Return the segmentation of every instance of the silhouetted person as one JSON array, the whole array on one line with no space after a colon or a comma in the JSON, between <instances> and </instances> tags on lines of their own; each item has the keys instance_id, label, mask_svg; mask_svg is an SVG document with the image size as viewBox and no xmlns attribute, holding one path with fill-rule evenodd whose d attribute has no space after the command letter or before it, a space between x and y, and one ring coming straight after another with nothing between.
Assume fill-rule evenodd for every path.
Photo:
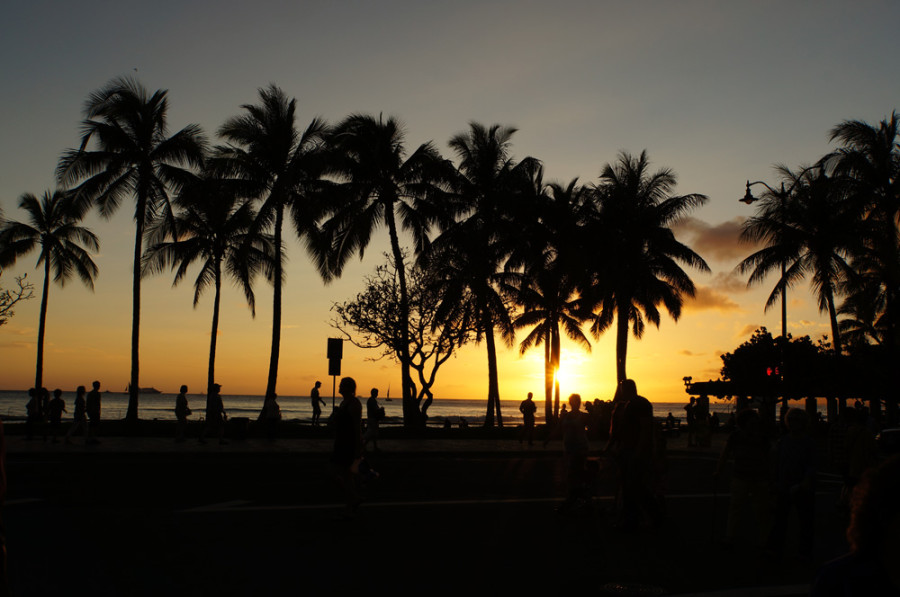
<instances>
[{"instance_id":1,"label":"silhouetted person","mask_svg":"<svg viewBox=\"0 0 900 597\"><path fill-rule=\"evenodd\" d=\"M769 539L768 546L774 556L780 560L784 547L789 519L792 510L796 511L796 515L799 522L799 541L798 550L801 557L808 558L811 554L813 539L813 530L815 501L814 484L816 473L816 444L808 434L809 423L806 411L799 408L790 408L785 417L785 424L788 432L778 440L775 453L775 481L776 501L773 526Z\"/></svg>"},{"instance_id":2,"label":"silhouetted person","mask_svg":"<svg viewBox=\"0 0 900 597\"><path fill-rule=\"evenodd\" d=\"M326 403L320 397L319 388L322 386L321 381L316 381L314 387L310 390L310 395L313 414L312 421L313 426L318 426L322 411L319 404L325 405Z\"/></svg>"},{"instance_id":3,"label":"silhouetted person","mask_svg":"<svg viewBox=\"0 0 900 597\"><path fill-rule=\"evenodd\" d=\"M734 544L737 530L743 526L747 529L754 528L756 532L756 540L761 541L765 539L763 532L768 529L771 490L769 482L770 470L770 448L758 411L750 409L744 409L736 415L735 431L731 433L720 455L714 478L718 479L726 461L730 459L734 460L730 485L730 499L725 536L725 544ZM755 527L746 526L748 511L755 517Z\"/></svg>"},{"instance_id":4,"label":"silhouetted person","mask_svg":"<svg viewBox=\"0 0 900 597\"><path fill-rule=\"evenodd\" d=\"M82 385L77 387L74 403L73 423L66 435L65 442L70 444L70 438L83 429L87 434L86 407L86 402L85 398L86 390L85 386Z\"/></svg>"},{"instance_id":5,"label":"silhouetted person","mask_svg":"<svg viewBox=\"0 0 900 597\"><path fill-rule=\"evenodd\" d=\"M43 432L43 441L47 441L48 437L48 430L49 426L48 424L50 412L50 392L46 387L42 387L39 391L41 407L41 419L40 421Z\"/></svg>"},{"instance_id":6,"label":"silhouetted person","mask_svg":"<svg viewBox=\"0 0 900 597\"><path fill-rule=\"evenodd\" d=\"M676 426L676 420L672 413L673 412L669 412L666 418L666 429L674 429Z\"/></svg>"},{"instance_id":7,"label":"silhouetted person","mask_svg":"<svg viewBox=\"0 0 900 597\"><path fill-rule=\"evenodd\" d=\"M187 424L187 419L192 413L186 395L189 388L185 385L181 385L179 394L176 397L174 410L176 417L176 430L175 441L179 443L185 441L185 436Z\"/></svg>"},{"instance_id":8,"label":"silhouetted person","mask_svg":"<svg viewBox=\"0 0 900 597\"><path fill-rule=\"evenodd\" d=\"M54 396L49 403L49 416L51 435L53 443L58 443L58 436L60 432L62 419L62 414L67 411L65 406L65 402L62 398L62 390L58 388L54 390Z\"/></svg>"},{"instance_id":9,"label":"silhouetted person","mask_svg":"<svg viewBox=\"0 0 900 597\"><path fill-rule=\"evenodd\" d=\"M213 392L207 397L206 414L206 421L199 439L200 443L206 443L206 436L210 432L218 437L219 445L228 444L224 437L225 421L227 417L220 392L221 388L221 384L213 384Z\"/></svg>"},{"instance_id":10,"label":"silhouetted person","mask_svg":"<svg viewBox=\"0 0 900 597\"><path fill-rule=\"evenodd\" d=\"M28 393L29 399L26 404L26 422L25 426L26 432L26 440L33 440L34 431L35 427L40 424L42 418L41 411L41 403L39 393L36 388L29 388Z\"/></svg>"},{"instance_id":11,"label":"silhouetted person","mask_svg":"<svg viewBox=\"0 0 900 597\"><path fill-rule=\"evenodd\" d=\"M535 423L535 415L537 407L533 400L533 393L529 392L525 400L520 403L519 409L523 416L523 429L520 438L520 443L526 438L529 446L533 446L533 438Z\"/></svg>"},{"instance_id":12,"label":"silhouetted person","mask_svg":"<svg viewBox=\"0 0 900 597\"><path fill-rule=\"evenodd\" d=\"M581 410L581 396L575 393L570 395L568 401L571 411L563 410L560 416L558 424L544 443L545 447L551 439L562 436L566 473L567 494L565 499L558 509L561 514L569 513L575 508L586 507L588 495L586 489L586 467L589 444L587 432L588 420L587 414Z\"/></svg>"},{"instance_id":13,"label":"silhouetted person","mask_svg":"<svg viewBox=\"0 0 900 597\"><path fill-rule=\"evenodd\" d=\"M280 407L277 402L277 394L272 393L267 395L264 405L259 417L263 423L265 428L266 436L269 441L275 441L277 425L281 418L281 414Z\"/></svg>"},{"instance_id":14,"label":"silhouetted person","mask_svg":"<svg viewBox=\"0 0 900 597\"><path fill-rule=\"evenodd\" d=\"M612 449L618 465L622 507L622 520L617 526L623 530L632 531L639 529L641 512L646 513L654 525L662 523L662 512L654 492L656 484L656 455L652 406L646 398L637 394L636 385L633 380L627 379L619 383L614 400L616 404L613 415L608 448Z\"/></svg>"},{"instance_id":15,"label":"silhouetted person","mask_svg":"<svg viewBox=\"0 0 900 597\"><path fill-rule=\"evenodd\" d=\"M854 489L851 501L851 519L847 531L850 553L821 567L811 592L812 597L846 597L895 596L900 594L900 507L900 456L895 456L880 465L868 470Z\"/></svg>"},{"instance_id":16,"label":"silhouetted person","mask_svg":"<svg viewBox=\"0 0 900 597\"><path fill-rule=\"evenodd\" d=\"M86 403L86 412L88 420L87 425L86 440L86 444L90 445L100 443L96 437L99 431L99 425L101 418L101 394L99 390L101 385L99 381L94 381L92 384L92 390L87 394Z\"/></svg>"},{"instance_id":17,"label":"silhouetted person","mask_svg":"<svg viewBox=\"0 0 900 597\"><path fill-rule=\"evenodd\" d=\"M695 397L691 396L689 402L689 404L684 407L685 413L685 422L687 429L687 443L688 447L693 447L696 440L696 401Z\"/></svg>"},{"instance_id":18,"label":"silhouetted person","mask_svg":"<svg viewBox=\"0 0 900 597\"><path fill-rule=\"evenodd\" d=\"M335 431L335 438L331 460L335 476L344 494L346 503L346 517L352 517L356 514L360 501L357 479L361 460L363 443L361 431L362 406L356 395L356 381L352 378L346 377L341 379L338 390L343 399L331 416Z\"/></svg>"},{"instance_id":19,"label":"silhouetted person","mask_svg":"<svg viewBox=\"0 0 900 597\"><path fill-rule=\"evenodd\" d=\"M378 405L377 398L379 392L377 388L372 388L366 405L367 421L367 427L363 440L363 449L372 441L374 451L378 451L377 440L379 432L380 421L384 416L384 408Z\"/></svg>"}]
</instances>

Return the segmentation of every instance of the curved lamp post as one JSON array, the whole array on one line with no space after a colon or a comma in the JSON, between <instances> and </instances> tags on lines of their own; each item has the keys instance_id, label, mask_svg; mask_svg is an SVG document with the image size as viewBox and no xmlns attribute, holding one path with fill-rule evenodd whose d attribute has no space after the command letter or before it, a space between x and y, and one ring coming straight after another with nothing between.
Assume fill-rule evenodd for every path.
<instances>
[{"instance_id":1,"label":"curved lamp post","mask_svg":"<svg viewBox=\"0 0 900 597\"><path fill-rule=\"evenodd\" d=\"M785 203L787 194L793 190L793 186L786 192L782 182L780 191L777 191L763 181L756 181L751 183L748 179L746 186L746 191L744 196L739 201L748 205L760 200L751 193L751 186L758 185L763 185L773 194L779 197L781 212L782 226L785 225L784 217ZM786 340L787 334L787 323L786 296L787 286L785 278L786 272L786 262L783 258L781 264L781 273L782 293L781 334Z\"/></svg>"}]
</instances>

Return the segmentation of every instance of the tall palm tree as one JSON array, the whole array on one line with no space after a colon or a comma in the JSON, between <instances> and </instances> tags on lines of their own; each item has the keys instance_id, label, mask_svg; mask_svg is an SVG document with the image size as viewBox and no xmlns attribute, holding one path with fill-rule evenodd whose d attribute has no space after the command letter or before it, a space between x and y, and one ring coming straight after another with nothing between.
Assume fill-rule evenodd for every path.
<instances>
[{"instance_id":1,"label":"tall palm tree","mask_svg":"<svg viewBox=\"0 0 900 597\"><path fill-rule=\"evenodd\" d=\"M439 257L431 262L439 263L442 270L438 275L445 285L442 311L451 312L454 304L469 292L478 311L479 328L475 339L484 339L487 348L489 381L487 411L484 426L493 426L495 420L502 427L495 335L497 331L510 347L514 340L514 328L510 315L510 306L500 290L505 263L523 236L521 220L516 217L526 206L525 198L532 198L539 165L537 160L528 157L517 164L510 155L511 138L517 129L494 125L488 128L473 122L468 131L452 137L448 143L459 159L455 193L458 203L455 208L456 221L444 229L434 245Z\"/></svg>"},{"instance_id":2,"label":"tall palm tree","mask_svg":"<svg viewBox=\"0 0 900 597\"><path fill-rule=\"evenodd\" d=\"M784 279L780 279L767 300L766 309L774 305L783 292L794 283L809 275L817 298L820 312L828 313L831 325L834 351L838 357L842 353L841 331L838 323L835 295L852 271L847 259L859 240L859 211L848 199L846 180L828 176L821 167L810 167L794 172L781 165L777 170L791 192L784 199L770 192L764 197L756 215L745 222L741 238L752 243L765 242L766 246L744 259L737 268L740 273L751 272L749 284L759 283L770 273L785 264Z\"/></svg>"},{"instance_id":3,"label":"tall palm tree","mask_svg":"<svg viewBox=\"0 0 900 597\"><path fill-rule=\"evenodd\" d=\"M403 126L395 119L354 114L337 124L329 137L330 145L329 174L337 179L336 191L337 199L328 207L329 217L325 227L333 244L329 259L329 274L339 277L346 262L357 253L362 256L375 230L383 225L387 228L395 270L398 275L400 298L400 320L408 322L410 309L405 266L399 236L400 228L413 236L415 254L422 254L429 245L428 234L432 226L447 217L440 207L440 199L446 197L447 185L453 173L452 165L442 158L431 142L420 145L409 157L405 155ZM402 325L399 355L402 373L404 419L408 425L415 424L419 414L410 371L409 338L408 325Z\"/></svg>"},{"instance_id":4,"label":"tall palm tree","mask_svg":"<svg viewBox=\"0 0 900 597\"><path fill-rule=\"evenodd\" d=\"M19 258L40 247L37 265L43 265L44 275L38 330L35 387L42 388L44 342L51 270L53 271L53 280L63 286L72 275L77 275L86 286L93 290L93 282L99 270L89 254L99 249L98 239L90 230L79 225L80 217L67 195L59 191L46 191L40 199L30 193L21 195L19 207L28 213L28 222L7 221L0 232L0 267L9 266Z\"/></svg>"},{"instance_id":5,"label":"tall palm tree","mask_svg":"<svg viewBox=\"0 0 900 597\"><path fill-rule=\"evenodd\" d=\"M582 324L589 318L580 303L574 276L562 271L560 267L547 267L523 274L516 296L516 301L523 311L512 321L516 329L533 328L520 343L519 352L524 355L529 349L543 344L545 353L545 417L548 422L558 412L560 397L559 381L556 376L561 364L561 330L569 338L590 351L592 346L582 330ZM552 398L555 385L555 404Z\"/></svg>"},{"instance_id":6,"label":"tall palm tree","mask_svg":"<svg viewBox=\"0 0 900 597\"><path fill-rule=\"evenodd\" d=\"M597 337L612 325L614 318L617 323L616 357L618 382L625 380L629 329L638 340L643 336L646 321L659 327L661 304L675 321L680 317L684 296L694 296L695 285L679 263L707 272L710 268L699 255L676 239L670 228L691 210L703 204L708 198L702 194L671 195L676 183L675 174L667 168L651 173L647 154L644 150L638 157L622 152L617 162L605 166L594 189L600 217L591 225L596 228L592 234L603 244L596 253L597 260L592 268L595 278L591 300L598 308L591 330Z\"/></svg>"},{"instance_id":7,"label":"tall palm tree","mask_svg":"<svg viewBox=\"0 0 900 597\"><path fill-rule=\"evenodd\" d=\"M242 289L252 312L255 317L255 298L252 286L253 279L257 273L271 274L274 258L274 246L270 237L266 235L250 236L256 215L249 202L242 202L238 197L237 189L228 181L205 176L185 186L174 202L179 211L175 217L176 236L171 240L158 243L148 248L143 260L144 274L158 273L171 267L176 270L173 286L177 285L186 275L191 265L200 262L200 270L194 282L193 304L195 309L203 292L212 285L214 294L208 373L207 396L212 395L215 381L215 364L220 307L221 285L225 273Z\"/></svg>"},{"instance_id":8,"label":"tall palm tree","mask_svg":"<svg viewBox=\"0 0 900 597\"><path fill-rule=\"evenodd\" d=\"M545 351L545 418L550 422L559 410L559 384L556 375L561 363L561 324L569 338L581 344L590 352L590 343L580 327L590 317L590 310L583 307L582 289L588 282L585 275L590 242L584 243L583 224L591 215L592 205L584 188L574 179L565 186L557 182L543 184L538 172L535 181L537 185L533 197L534 213L521 218L526 234L525 242L514 250L506 266L515 302L523 310L513 322L516 328L535 326L520 344L520 354L533 347L543 344Z\"/></svg>"},{"instance_id":9,"label":"tall palm tree","mask_svg":"<svg viewBox=\"0 0 900 597\"><path fill-rule=\"evenodd\" d=\"M180 188L188 176L186 167L200 167L205 149L205 141L198 125L190 124L172 135L168 134L167 118L168 102L166 90L158 90L151 95L135 79L116 78L88 97L84 109L83 133L79 149L65 151L56 170L60 182L67 185L78 184L74 189L76 202L84 209L91 205L97 205L102 216L111 217L126 197L135 199L135 236L133 258L133 295L130 391L126 420L133 422L138 419L141 261L145 234L149 226L160 217L172 221L168 190ZM93 140L94 148L88 149Z\"/></svg>"},{"instance_id":10,"label":"tall palm tree","mask_svg":"<svg viewBox=\"0 0 900 597\"><path fill-rule=\"evenodd\" d=\"M844 121L831 130L831 141L839 141L843 145L826 158L837 174L846 176L851 184L850 193L863 217L861 235L863 242L854 255L852 262L855 270L866 280L879 280L883 284L887 326L885 339L889 346L897 342L898 296L900 289L900 228L897 223L900 216L900 116L895 111L890 118L873 125L860 121Z\"/></svg>"},{"instance_id":11,"label":"tall palm tree","mask_svg":"<svg viewBox=\"0 0 900 597\"><path fill-rule=\"evenodd\" d=\"M317 244L315 227L318 216L312 196L319 182L323 166L322 153L323 137L327 129L325 122L315 117L302 132L296 128L296 99L288 99L280 88L273 84L259 90L259 105L242 105L243 113L226 121L217 132L229 144L218 148L218 156L210 161L211 168L220 176L240 180L245 186L244 193L259 202L255 223L249 234L256 236L271 228L275 250L275 259L272 272L273 288L273 313L271 350L265 396L275 395L280 352L282 297L284 281L284 220L287 211L291 217L297 234L303 241L320 271L327 271L324 253Z\"/></svg>"},{"instance_id":12,"label":"tall palm tree","mask_svg":"<svg viewBox=\"0 0 900 597\"><path fill-rule=\"evenodd\" d=\"M855 252L851 262L860 279L874 283L883 289L884 304L882 344L886 346L889 362L896 362L900 335L897 330L900 317L900 205L900 115L893 111L890 117L875 125L856 120L843 122L832 129L831 140L840 142L841 146L828 159L838 175L846 175L852 183L851 193L862 213L862 249ZM900 419L897 397L893 395L887 402L889 423L896 424ZM900 383L900 369L891 372L895 386ZM879 295L875 289L866 292Z\"/></svg>"}]
</instances>

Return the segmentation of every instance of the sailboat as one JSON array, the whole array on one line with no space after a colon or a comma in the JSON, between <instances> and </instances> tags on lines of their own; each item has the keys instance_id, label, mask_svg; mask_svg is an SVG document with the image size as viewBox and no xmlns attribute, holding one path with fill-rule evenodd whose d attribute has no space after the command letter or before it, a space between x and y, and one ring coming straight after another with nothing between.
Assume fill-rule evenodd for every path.
<instances>
[{"instance_id":1,"label":"sailboat","mask_svg":"<svg viewBox=\"0 0 900 597\"><path fill-rule=\"evenodd\" d=\"M387 390L387 395L385 398L385 402L389 402L391 401L390 394L390 383Z\"/></svg>"}]
</instances>

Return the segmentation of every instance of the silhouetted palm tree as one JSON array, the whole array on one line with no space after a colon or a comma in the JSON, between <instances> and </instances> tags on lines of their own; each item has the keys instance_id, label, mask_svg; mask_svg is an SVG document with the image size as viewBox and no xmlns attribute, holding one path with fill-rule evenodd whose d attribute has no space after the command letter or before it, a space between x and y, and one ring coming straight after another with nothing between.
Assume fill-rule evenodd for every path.
<instances>
[{"instance_id":1,"label":"silhouetted palm tree","mask_svg":"<svg viewBox=\"0 0 900 597\"><path fill-rule=\"evenodd\" d=\"M495 330L511 346L514 340L514 329L510 315L510 306L500 290L505 262L523 237L522 221L517 218L525 206L523 198L532 198L534 190L534 178L539 170L539 162L529 157L516 164L510 155L511 137L516 129L494 125L489 128L477 123L470 123L469 131L454 136L449 143L459 159L455 193L458 203L455 210L458 220L444 230L433 246L438 256L431 262L440 264L439 278L444 285L444 299L441 309L452 313L454 303L469 293L479 312L477 318L480 323L476 340L484 339L487 347L489 379L488 402L485 426L493 426L495 418L502 427L495 337Z\"/></svg>"},{"instance_id":2,"label":"silhouetted palm tree","mask_svg":"<svg viewBox=\"0 0 900 597\"><path fill-rule=\"evenodd\" d=\"M836 174L848 177L850 184L850 193L863 217L859 234L863 241L853 257L852 264L862 279L883 284L887 342L891 347L897 342L898 296L900 289L900 229L897 222L900 214L900 116L893 112L890 118L882 121L877 126L860 121L844 121L831 130L831 141L839 141L843 145L825 160L834 167Z\"/></svg>"},{"instance_id":3,"label":"silhouetted palm tree","mask_svg":"<svg viewBox=\"0 0 900 597\"><path fill-rule=\"evenodd\" d=\"M581 299L581 289L590 282L585 275L588 262L587 257L592 250L593 239L585 239L583 224L593 208L586 190L579 186L576 178L564 186L556 181L544 185L539 175L533 180L538 186L533 197L534 212L522 218L522 225L526 232L525 242L514 250L507 265L509 283L513 288L513 297L518 306L523 309L513 322L517 329L530 326L536 326L520 344L520 354L532 347L543 344L545 351L545 419L550 422L559 410L560 390L556 373L560 367L561 347L560 324L569 337L590 350L590 343L580 327L590 316L590 310L584 308ZM555 403L553 397L555 383Z\"/></svg>"},{"instance_id":4,"label":"silhouetted palm tree","mask_svg":"<svg viewBox=\"0 0 900 597\"><path fill-rule=\"evenodd\" d=\"M44 341L51 269L53 273L53 279L62 286L75 273L91 291L98 269L89 252L99 250L98 238L88 229L79 225L80 217L66 193L58 191L52 192L46 191L40 199L30 193L21 195L19 207L28 213L28 223L13 221L5 222L0 233L0 266L8 266L40 246L37 265L43 264L44 276L39 321L35 383L36 388L42 387Z\"/></svg>"},{"instance_id":5,"label":"silhouetted palm tree","mask_svg":"<svg viewBox=\"0 0 900 597\"><path fill-rule=\"evenodd\" d=\"M272 228L276 255L272 275L274 289L273 304L272 341L266 391L266 397L276 393L280 346L284 254L283 235L285 212L289 210L297 235L303 239L310 254L320 272L327 272L324 252L317 244L315 225L319 215L311 198L319 181L323 166L322 154L323 136L327 129L325 122L315 117L303 131L298 131L295 120L296 100L287 98L283 91L274 84L259 90L259 105L242 105L244 113L225 122L218 132L230 145L218 148L219 156L209 161L212 168L219 176L241 180L246 186L244 193L259 202L255 224L250 233L254 236Z\"/></svg>"},{"instance_id":6,"label":"silhouetted palm tree","mask_svg":"<svg viewBox=\"0 0 900 597\"><path fill-rule=\"evenodd\" d=\"M175 219L176 239L149 247L144 257L144 273L157 273L171 267L176 270L173 287L183 279L191 265L199 262L200 270L194 282L193 305L197 306L201 293L212 285L214 289L214 298L209 357L207 395L212 395L215 379L215 363L223 272L231 277L242 290L255 317L255 298L252 287L253 279L257 273L271 274L274 262L274 246L270 236L251 234L256 215L249 202L239 201L234 183L206 176L186 185L174 201L179 210Z\"/></svg>"},{"instance_id":7,"label":"silhouetted palm tree","mask_svg":"<svg viewBox=\"0 0 900 597\"><path fill-rule=\"evenodd\" d=\"M878 320L884 324L882 340L887 349L889 362L896 363L900 336L897 329L900 316L900 220L900 117L893 111L891 117L875 125L860 121L844 121L831 130L831 140L839 142L843 145L826 160L833 165L837 174L847 176L851 182L851 194L863 214L861 230L862 248L855 252L851 262L861 281L875 284L883 289L884 313ZM889 424L896 424L900 417L896 395L887 400ZM900 384L900 371L895 368L891 373L895 385ZM856 289L863 294L878 295L880 291Z\"/></svg>"},{"instance_id":8,"label":"silhouetted palm tree","mask_svg":"<svg viewBox=\"0 0 900 597\"><path fill-rule=\"evenodd\" d=\"M637 157L622 152L614 165L606 164L595 188L595 198L599 206L599 218L592 226L600 227L592 233L603 245L595 254L599 257L593 269L596 277L590 300L599 308L591 329L596 337L610 327L614 318L617 322L616 359L618 382L625 380L629 324L636 339L642 337L646 321L658 327L660 323L659 305L663 305L675 321L679 318L685 295L694 296L695 285L678 263L685 264L705 272L710 269L700 256L675 238L671 227L691 210L703 204L708 198L702 194L670 195L676 184L676 177L670 169L663 169L651 174L645 150Z\"/></svg>"},{"instance_id":9,"label":"silhouetted palm tree","mask_svg":"<svg viewBox=\"0 0 900 597\"><path fill-rule=\"evenodd\" d=\"M179 188L189 175L183 166L200 167L205 149L205 141L198 126L191 124L169 137L167 127L167 90L158 90L151 95L135 79L117 78L89 96L84 109L83 133L80 149L65 151L56 170L62 184L81 183L74 189L76 201L83 210L95 203L104 217L111 217L125 198L130 197L136 201L134 216L136 225L133 260L133 299L130 392L126 420L136 421L138 417L139 370L140 287L142 250L145 233L154 220L162 218L172 221L168 190ZM93 139L95 148L87 149Z\"/></svg>"},{"instance_id":10,"label":"silhouetted palm tree","mask_svg":"<svg viewBox=\"0 0 900 597\"><path fill-rule=\"evenodd\" d=\"M835 354L840 357L842 347L840 329L838 325L835 295L851 272L847 259L859 240L859 212L848 199L846 181L828 176L820 167L806 168L796 173L781 165L777 170L791 192L784 202L775 193L769 192L764 196L756 215L745 222L742 232L742 239L755 243L764 242L766 246L744 259L737 268L740 273L751 272L749 284L761 282L770 273L781 268L782 262L786 265L784 279L780 279L767 300L766 309L774 305L783 292L794 283L810 274L820 312L827 312L830 320Z\"/></svg>"},{"instance_id":11,"label":"silhouetted palm tree","mask_svg":"<svg viewBox=\"0 0 900 597\"><path fill-rule=\"evenodd\" d=\"M329 138L329 175L337 178L336 199L327 208L330 217L324 226L333 244L329 259L329 274L339 277L346 262L357 253L362 257L375 230L383 225L387 228L395 270L399 279L401 321L409 321L409 297L404 260L399 235L400 228L413 236L415 254L421 254L429 244L428 233L432 226L448 216L440 208L441 199L446 197L446 188L453 171L452 165L442 158L431 143L422 144L409 157L405 155L403 127L396 119L354 114L337 124ZM401 359L404 418L407 424L414 424L419 415L410 372L408 325L401 325Z\"/></svg>"}]
</instances>

